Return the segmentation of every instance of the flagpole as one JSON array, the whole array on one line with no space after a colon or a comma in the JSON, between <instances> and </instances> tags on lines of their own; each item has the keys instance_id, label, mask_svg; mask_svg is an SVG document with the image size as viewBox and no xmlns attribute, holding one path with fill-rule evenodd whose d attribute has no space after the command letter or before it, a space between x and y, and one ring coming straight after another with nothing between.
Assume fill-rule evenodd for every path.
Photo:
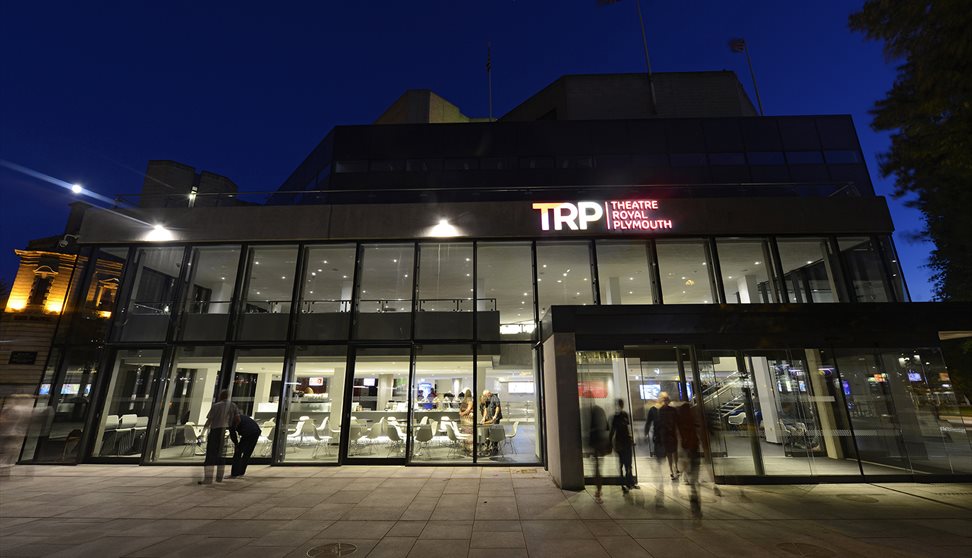
<instances>
[{"instance_id":1,"label":"flagpole","mask_svg":"<svg viewBox=\"0 0 972 558\"><path fill-rule=\"evenodd\" d=\"M752 81L754 86L754 90L760 114L760 116L764 116L764 112L760 97L756 78L748 49L748 44L744 42L744 51L746 56L747 62L751 76Z\"/></svg>"},{"instance_id":2,"label":"flagpole","mask_svg":"<svg viewBox=\"0 0 972 558\"><path fill-rule=\"evenodd\" d=\"M657 114L657 104L654 85L653 83L650 59L647 42L646 31L641 8L641 0L635 0L643 43L643 47L647 73L647 78L650 92L651 114Z\"/></svg>"},{"instance_id":3,"label":"flagpole","mask_svg":"<svg viewBox=\"0 0 972 558\"><path fill-rule=\"evenodd\" d=\"M491 73L491 43L487 42L487 62L486 66L488 87L488 118L489 122L493 122L493 112L492 108L493 102L492 96Z\"/></svg>"}]
</instances>

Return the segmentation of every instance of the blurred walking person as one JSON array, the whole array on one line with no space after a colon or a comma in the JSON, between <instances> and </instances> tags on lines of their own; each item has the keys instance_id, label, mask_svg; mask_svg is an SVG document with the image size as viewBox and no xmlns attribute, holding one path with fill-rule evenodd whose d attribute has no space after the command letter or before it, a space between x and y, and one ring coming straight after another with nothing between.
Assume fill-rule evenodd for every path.
<instances>
[{"instance_id":1,"label":"blurred walking person","mask_svg":"<svg viewBox=\"0 0 972 558\"><path fill-rule=\"evenodd\" d=\"M24 394L12 394L0 401L0 443L0 476L8 476L12 468L19 459L20 453L31 419L34 403L34 397Z\"/></svg>"},{"instance_id":2,"label":"blurred walking person","mask_svg":"<svg viewBox=\"0 0 972 558\"><path fill-rule=\"evenodd\" d=\"M602 478L600 469L601 459L611 451L611 431L605 411L598 405L592 403L589 424L589 447L591 451L591 457L593 461L596 490L594 499L598 504L603 503L602 496ZM586 392L585 398L591 399L593 397L590 392Z\"/></svg>"},{"instance_id":3,"label":"blurred walking person","mask_svg":"<svg viewBox=\"0 0 972 558\"><path fill-rule=\"evenodd\" d=\"M637 489L641 488L635 483L632 467L634 442L630 416L624 409L624 402L621 398L616 400L617 410L611 422L610 439L614 449L619 459L619 472L621 480L622 491L626 493L631 489Z\"/></svg>"},{"instance_id":4,"label":"blurred walking person","mask_svg":"<svg viewBox=\"0 0 972 558\"><path fill-rule=\"evenodd\" d=\"M236 405L229 400L229 391L224 389L219 392L218 401L210 408L204 427L208 429L206 453L204 464L204 478L198 483L204 485L213 483L214 469L216 482L222 482L224 475L225 467L224 448L227 428L238 426L240 419L240 414Z\"/></svg>"},{"instance_id":5,"label":"blurred walking person","mask_svg":"<svg viewBox=\"0 0 972 558\"><path fill-rule=\"evenodd\" d=\"M700 443L698 432L701 425L700 408L693 402L686 403L677 408L678 430L684 463L683 470L686 482L690 487L690 504L693 517L698 519L702 517L701 504L699 493L699 480L701 456L700 451Z\"/></svg>"}]
</instances>

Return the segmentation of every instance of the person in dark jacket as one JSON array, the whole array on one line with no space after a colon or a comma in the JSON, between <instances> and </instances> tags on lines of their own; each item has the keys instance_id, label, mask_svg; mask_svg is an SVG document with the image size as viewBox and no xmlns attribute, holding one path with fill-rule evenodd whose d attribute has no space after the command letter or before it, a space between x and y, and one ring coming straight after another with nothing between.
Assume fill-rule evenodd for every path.
<instances>
[{"instance_id":1,"label":"person in dark jacket","mask_svg":"<svg viewBox=\"0 0 972 558\"><path fill-rule=\"evenodd\" d=\"M230 436L235 446L235 449L232 462L231 479L244 477L249 460L253 452L261 434L261 427L250 417L241 413L239 423L234 427L230 427Z\"/></svg>"},{"instance_id":2,"label":"person in dark jacket","mask_svg":"<svg viewBox=\"0 0 972 558\"><path fill-rule=\"evenodd\" d=\"M651 440L653 447L653 452L656 459L667 458L671 480L676 480L680 473L678 469L678 422L676 410L672 407L668 392L661 392L655 405L650 408L647 415L645 427L645 437Z\"/></svg>"},{"instance_id":3,"label":"person in dark jacket","mask_svg":"<svg viewBox=\"0 0 972 558\"><path fill-rule=\"evenodd\" d=\"M590 411L589 424L589 437L588 444L593 462L596 490L594 498L597 503L602 503L602 479L600 470L601 458L611 452L610 426L605 411L598 405L592 402ZM588 399L594 398L588 390L583 396Z\"/></svg>"},{"instance_id":4,"label":"person in dark jacket","mask_svg":"<svg viewBox=\"0 0 972 558\"><path fill-rule=\"evenodd\" d=\"M621 479L622 490L625 494L631 489L641 488L635 483L632 468L634 442L630 417L624 409L624 402L621 398L616 400L617 411L612 420L611 424L610 437L613 447L619 458L619 471Z\"/></svg>"}]
</instances>

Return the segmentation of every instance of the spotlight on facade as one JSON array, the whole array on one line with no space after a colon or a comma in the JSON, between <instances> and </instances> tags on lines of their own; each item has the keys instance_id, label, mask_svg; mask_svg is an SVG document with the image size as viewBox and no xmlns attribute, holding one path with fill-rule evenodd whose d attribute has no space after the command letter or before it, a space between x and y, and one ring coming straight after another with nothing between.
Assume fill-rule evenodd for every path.
<instances>
[{"instance_id":1,"label":"spotlight on facade","mask_svg":"<svg viewBox=\"0 0 972 558\"><path fill-rule=\"evenodd\" d=\"M71 191L75 194L79 194L83 192L83 188L80 184L76 183L71 185Z\"/></svg>"},{"instance_id":2,"label":"spotlight on facade","mask_svg":"<svg viewBox=\"0 0 972 558\"><path fill-rule=\"evenodd\" d=\"M144 237L143 240L147 241L158 242L170 241L175 239L174 233L160 224L156 224L152 228Z\"/></svg>"},{"instance_id":3,"label":"spotlight on facade","mask_svg":"<svg viewBox=\"0 0 972 558\"><path fill-rule=\"evenodd\" d=\"M441 237L451 237L460 236L460 231L455 226L451 225L448 219L440 219L437 224L429 229L426 236Z\"/></svg>"}]
</instances>

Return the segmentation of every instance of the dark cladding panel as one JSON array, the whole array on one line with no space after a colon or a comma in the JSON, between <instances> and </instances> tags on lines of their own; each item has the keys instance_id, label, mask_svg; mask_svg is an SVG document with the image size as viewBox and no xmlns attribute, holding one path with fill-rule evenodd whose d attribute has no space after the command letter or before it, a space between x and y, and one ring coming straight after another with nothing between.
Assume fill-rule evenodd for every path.
<instances>
[{"instance_id":1,"label":"dark cladding panel","mask_svg":"<svg viewBox=\"0 0 972 558\"><path fill-rule=\"evenodd\" d=\"M661 121L651 120L634 120L628 122L628 133L631 146L631 152L636 154L641 153L665 153L669 150L665 131L665 123Z\"/></svg>"},{"instance_id":2,"label":"dark cladding panel","mask_svg":"<svg viewBox=\"0 0 972 558\"><path fill-rule=\"evenodd\" d=\"M846 116L827 116L823 117L816 117L816 123L823 148L831 150L840 149L859 150L859 146L852 119Z\"/></svg>"},{"instance_id":3,"label":"dark cladding panel","mask_svg":"<svg viewBox=\"0 0 972 558\"><path fill-rule=\"evenodd\" d=\"M701 120L688 119L671 120L667 122L666 128L669 150L674 153L703 153L706 151L705 138Z\"/></svg>"},{"instance_id":4,"label":"dark cladding panel","mask_svg":"<svg viewBox=\"0 0 972 558\"><path fill-rule=\"evenodd\" d=\"M587 123L591 143L594 148L595 153L604 154L629 154L631 150L628 138L628 130L623 121L592 121Z\"/></svg>"},{"instance_id":5,"label":"dark cladding panel","mask_svg":"<svg viewBox=\"0 0 972 558\"><path fill-rule=\"evenodd\" d=\"M821 150L819 138L817 134L815 123L813 117L785 117L778 119L781 137L782 137L784 150L789 151L812 150Z\"/></svg>"},{"instance_id":6,"label":"dark cladding panel","mask_svg":"<svg viewBox=\"0 0 972 558\"><path fill-rule=\"evenodd\" d=\"M769 152L782 150L782 144L777 123L777 119L773 118L754 117L740 120L740 125L746 150L756 152Z\"/></svg>"},{"instance_id":7,"label":"dark cladding panel","mask_svg":"<svg viewBox=\"0 0 972 558\"><path fill-rule=\"evenodd\" d=\"M745 151L738 119L727 119L715 119L703 121L703 127L705 135L705 140L708 152L740 152Z\"/></svg>"}]
</instances>

